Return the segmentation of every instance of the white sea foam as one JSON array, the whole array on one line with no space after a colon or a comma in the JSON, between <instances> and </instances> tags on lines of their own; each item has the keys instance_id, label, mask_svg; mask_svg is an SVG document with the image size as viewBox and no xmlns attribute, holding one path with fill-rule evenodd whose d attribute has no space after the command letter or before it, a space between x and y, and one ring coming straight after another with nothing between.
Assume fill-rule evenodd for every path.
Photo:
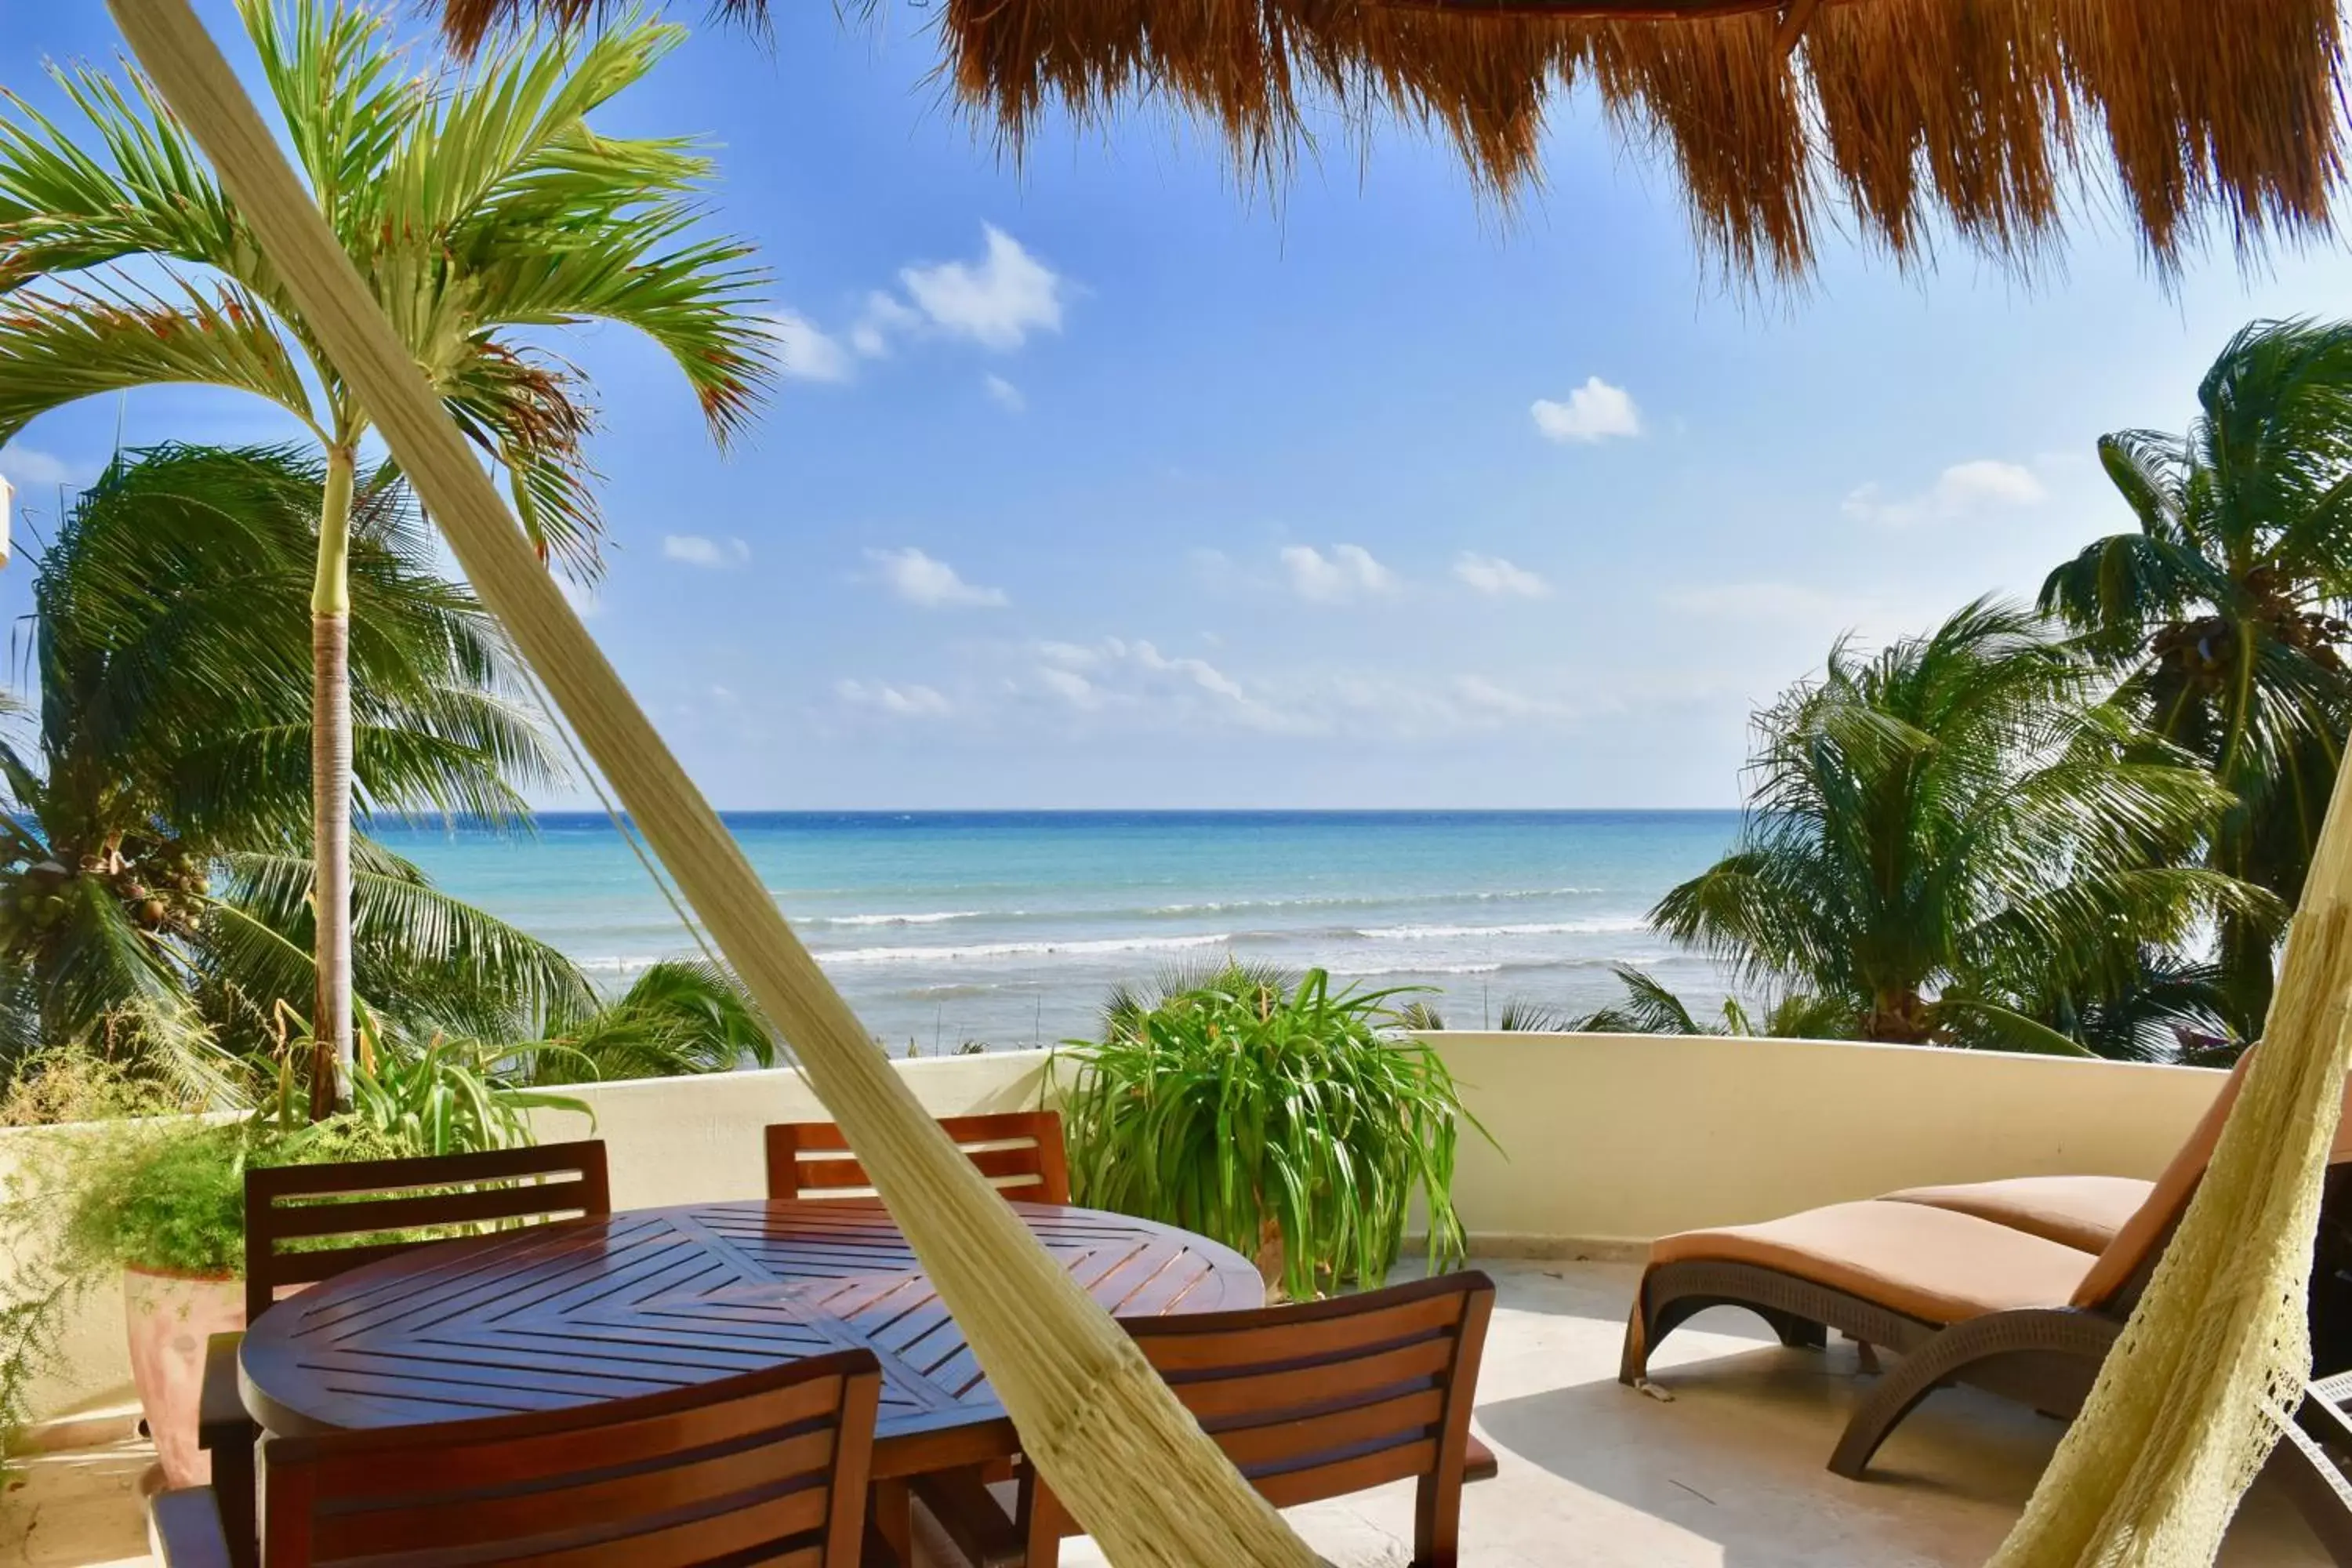
<instances>
[{"instance_id":1,"label":"white sea foam","mask_svg":"<svg viewBox=\"0 0 2352 1568\"><path fill-rule=\"evenodd\" d=\"M675 953L646 955L642 954L601 955L578 958L573 961L577 967L586 972L633 974L669 960L696 955Z\"/></svg>"},{"instance_id":2,"label":"white sea foam","mask_svg":"<svg viewBox=\"0 0 2352 1568\"><path fill-rule=\"evenodd\" d=\"M908 963L940 963L1050 955L1098 954L1182 950L1225 945L1234 939L1230 931L1156 937L1028 941L949 946L908 945L856 948L818 952L815 956L825 965Z\"/></svg>"},{"instance_id":3,"label":"white sea foam","mask_svg":"<svg viewBox=\"0 0 2352 1568\"><path fill-rule=\"evenodd\" d=\"M1368 940L1399 941L1586 934L1628 933L1650 930L1647 921L1634 916L1547 922L1488 925L1404 925L1363 929L1355 933Z\"/></svg>"},{"instance_id":4,"label":"white sea foam","mask_svg":"<svg viewBox=\"0 0 2352 1568\"><path fill-rule=\"evenodd\" d=\"M978 910L955 910L905 913L866 913L840 916L810 916L799 918L794 923L806 927L845 928L921 926L979 919L1021 917L1025 911L1014 910L998 911Z\"/></svg>"},{"instance_id":5,"label":"white sea foam","mask_svg":"<svg viewBox=\"0 0 2352 1568\"><path fill-rule=\"evenodd\" d=\"M1174 903L1152 906L1136 912L1153 915L1183 915L1255 910L1357 908L1386 908L1414 905L1525 900L1598 893L1608 889L1584 887L1565 887L1548 889L1503 889L1475 892L1387 895L1341 895L1276 899L1249 899ZM1118 914L1129 911L1113 910L1107 913Z\"/></svg>"}]
</instances>

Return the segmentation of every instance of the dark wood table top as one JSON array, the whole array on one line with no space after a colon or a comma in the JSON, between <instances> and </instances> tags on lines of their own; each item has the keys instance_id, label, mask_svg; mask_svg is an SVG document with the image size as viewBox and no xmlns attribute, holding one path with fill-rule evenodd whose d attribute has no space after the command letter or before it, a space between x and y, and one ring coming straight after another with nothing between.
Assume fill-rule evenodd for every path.
<instances>
[{"instance_id":1,"label":"dark wood table top","mask_svg":"<svg viewBox=\"0 0 2352 1568\"><path fill-rule=\"evenodd\" d=\"M268 1431L283 1434L392 1426L558 1407L657 1391L855 1345L872 1349L885 1372L876 1457L877 1477L909 1475L1015 1451L1010 1423L898 1229L877 1201L751 1201L629 1212L423 1247L341 1275L278 1303L250 1328L240 1352L246 1405ZM1170 1226L1086 1209L1020 1203L1015 1211L1096 1299L1118 1316L1235 1310L1262 1304L1263 1288L1255 1265L1225 1247Z\"/></svg>"}]
</instances>

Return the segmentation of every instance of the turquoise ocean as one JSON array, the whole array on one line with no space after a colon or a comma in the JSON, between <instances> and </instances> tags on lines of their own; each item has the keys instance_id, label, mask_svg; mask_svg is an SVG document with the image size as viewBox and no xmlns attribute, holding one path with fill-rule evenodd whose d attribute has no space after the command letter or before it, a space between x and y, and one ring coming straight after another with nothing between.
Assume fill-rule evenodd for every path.
<instances>
[{"instance_id":1,"label":"turquoise ocean","mask_svg":"<svg viewBox=\"0 0 2352 1568\"><path fill-rule=\"evenodd\" d=\"M1423 986L1451 1026L1476 1026L1512 998L1580 1011L1620 994L1609 965L1633 963L1711 1008L1726 990L1713 965L1657 936L1643 917L1665 889L1718 858L1736 835L1736 812L1376 812L733 813L726 820L768 888L870 1028L897 1050L952 1051L969 1040L1009 1049L1089 1033L1108 988L1230 954L1299 968L1314 965L1357 987ZM597 814L541 814L533 835L378 823L375 837L421 865L441 887L550 942L615 989L649 963L693 950L691 942L613 824Z\"/></svg>"}]
</instances>

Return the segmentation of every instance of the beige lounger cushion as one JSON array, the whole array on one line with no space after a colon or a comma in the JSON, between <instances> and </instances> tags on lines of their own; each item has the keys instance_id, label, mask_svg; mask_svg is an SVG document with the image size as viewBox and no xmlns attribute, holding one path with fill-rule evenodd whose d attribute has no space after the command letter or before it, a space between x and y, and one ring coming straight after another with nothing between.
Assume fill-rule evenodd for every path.
<instances>
[{"instance_id":1,"label":"beige lounger cushion","mask_svg":"<svg viewBox=\"0 0 2352 1568\"><path fill-rule=\"evenodd\" d=\"M1915 1319L1945 1325L2002 1310L2065 1304L2095 1260L2094 1255L1990 1220L1921 1204L1873 1200L1829 1205L1764 1223L1688 1232L1661 1238L1651 1246L1651 1266L1690 1260L1732 1261L1769 1268L1852 1294Z\"/></svg>"},{"instance_id":2,"label":"beige lounger cushion","mask_svg":"<svg viewBox=\"0 0 2352 1568\"><path fill-rule=\"evenodd\" d=\"M1885 1194L1885 1201L1917 1204L1969 1215L2093 1254L2102 1252L2152 1194L2155 1184L2146 1179L2097 1175L2030 1176L1966 1184L1916 1187Z\"/></svg>"},{"instance_id":3,"label":"beige lounger cushion","mask_svg":"<svg viewBox=\"0 0 2352 1568\"><path fill-rule=\"evenodd\" d=\"M2166 1241L2192 1198L2209 1163L2255 1052L2250 1048L2240 1059L2186 1141L2154 1184L2147 1198L2126 1223L2077 1288L2071 1304L2092 1310L2107 1308L2142 1268L2149 1254Z\"/></svg>"}]
</instances>

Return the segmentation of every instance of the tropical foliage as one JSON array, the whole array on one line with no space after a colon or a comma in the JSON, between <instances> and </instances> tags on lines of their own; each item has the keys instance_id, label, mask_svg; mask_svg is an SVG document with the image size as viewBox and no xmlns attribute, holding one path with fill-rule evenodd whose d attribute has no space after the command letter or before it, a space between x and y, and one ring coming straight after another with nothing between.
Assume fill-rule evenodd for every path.
<instances>
[{"instance_id":1,"label":"tropical foliage","mask_svg":"<svg viewBox=\"0 0 2352 1568\"><path fill-rule=\"evenodd\" d=\"M1821 679L1801 684L1758 717L1754 782L1738 844L1712 868L1668 891L1651 916L1659 930L1712 953L1747 983L1778 993L1810 1028L1843 1016L1853 1037L1879 1041L1975 1045L2065 1053L2167 1054L2169 1025L2211 1026L2192 976L2152 958L2149 949L2178 950L2211 917L2275 921L2277 900L2212 868L2179 864L2231 798L2192 758L2145 734L2105 695L2100 673L2030 612L1979 601L1925 636L1898 641L1873 658L1840 642ZM1631 997L1632 1021L1697 1026L1654 992Z\"/></svg>"},{"instance_id":2,"label":"tropical foliage","mask_svg":"<svg viewBox=\"0 0 2352 1568\"><path fill-rule=\"evenodd\" d=\"M45 1052L19 1079L15 1095L39 1094L59 1121L109 1121L103 1131L68 1126L18 1144L0 1200L0 1244L12 1264L7 1300L0 1304L0 1439L10 1437L27 1416L31 1384L56 1363L63 1330L92 1291L110 1288L123 1268L218 1278L244 1272L245 1172L253 1168L473 1152L531 1142L525 1110L541 1106L586 1111L578 1100L501 1086L478 1054L437 1049L361 1064L354 1111L315 1122L306 1120L307 1096L282 1095L275 1107L224 1121L151 1114L174 1109L169 1095L103 1058L68 1048Z\"/></svg>"},{"instance_id":3,"label":"tropical foliage","mask_svg":"<svg viewBox=\"0 0 2352 1568\"><path fill-rule=\"evenodd\" d=\"M195 1104L286 1097L287 1053L313 988L311 866L307 857L309 711L301 624L321 465L293 451L168 448L124 456L79 498L36 563L31 640L39 710L0 744L0 1082L37 1048L79 1045ZM355 971L373 1067L354 1086L363 1093L406 1093L439 1147L452 1116L489 1117L435 1065L459 1060L486 1080L521 1081L709 1070L773 1059L767 1034L730 975L707 964L659 964L610 1004L553 948L435 889L415 867L362 838L357 854ZM450 813L519 827L527 816L519 788L553 777L555 766L512 684L505 643L469 593L434 575L422 524L399 484L382 475L357 493L351 570L363 619L354 647L357 779L372 811Z\"/></svg>"},{"instance_id":4,"label":"tropical foliage","mask_svg":"<svg viewBox=\"0 0 2352 1568\"><path fill-rule=\"evenodd\" d=\"M646 76L683 38L682 29L637 20L598 32L518 37L467 70L418 75L390 42L385 16L353 4L238 0L287 139L326 220L460 427L506 475L518 518L544 552L583 575L596 571L599 521L582 448L594 413L579 373L518 333L597 320L643 331L680 368L719 439L745 422L770 363L772 340L755 311L744 244L694 235L708 160L688 142L594 132L588 118ZM229 387L268 400L311 434L325 464L314 523L312 700L320 737L313 769L317 976L312 1022L323 1050L348 1066L352 974L344 968L353 896L347 868L351 773L343 752L356 547L359 447L370 423L203 157L145 78L83 66L51 69L80 122L72 132L13 98L0 113L0 443L46 410L93 395L171 382Z\"/></svg>"},{"instance_id":5,"label":"tropical foliage","mask_svg":"<svg viewBox=\"0 0 2352 1568\"><path fill-rule=\"evenodd\" d=\"M2116 705L2209 769L2231 797L2201 844L2201 863L2277 895L2221 911L2217 979L2228 1023L2248 1039L2261 1030L2284 914L2300 895L2352 715L2352 676L2343 654L2352 630L2339 612L2352 591L2352 323L2253 322L2232 338L2198 387L2199 417L2180 437L2137 429L2104 437L2098 451L2106 474L2133 513L2137 531L2097 540L2048 576L2040 602L2081 634L2084 646L2120 672Z\"/></svg>"},{"instance_id":6,"label":"tropical foliage","mask_svg":"<svg viewBox=\"0 0 2352 1568\"><path fill-rule=\"evenodd\" d=\"M1076 1078L1063 1107L1076 1202L1165 1221L1258 1256L1262 1272L1298 1300L1336 1285L1381 1282L1399 1255L1413 1194L1425 1197L1433 1268L1460 1257L1464 1238L1450 1196L1459 1125L1468 1120L1450 1075L1433 1050L1390 1031L1391 992L1334 991L1321 970L1296 977L1234 963L1213 971L1173 973L1150 993L1117 992L1106 1007L1101 1040L1065 1042Z\"/></svg>"},{"instance_id":7,"label":"tropical foliage","mask_svg":"<svg viewBox=\"0 0 2352 1568\"><path fill-rule=\"evenodd\" d=\"M1656 978L1629 964L1611 966L1623 992L1623 999L1549 1026L1577 1032L1632 1034L1702 1035L1795 1038L1836 1037L1852 1033L1856 1021L1852 1008L1838 999L1790 990L1759 1009L1735 995L1725 997L1714 1019L1696 1016L1686 1002Z\"/></svg>"},{"instance_id":8,"label":"tropical foliage","mask_svg":"<svg viewBox=\"0 0 2352 1568\"><path fill-rule=\"evenodd\" d=\"M30 639L39 715L0 742L0 1038L14 1058L40 1042L91 1041L197 1081L218 1074L218 1052L258 1050L285 1034L281 1002L307 1012L309 681L303 626L321 466L289 451L170 447L120 458L74 505L36 564ZM381 477L355 497L352 581L367 622L352 650L363 692L355 712L355 760L364 800L376 810L460 811L510 824L524 815L520 788L554 774L543 740L509 688L504 643L471 595L433 575L420 523L399 485ZM515 1002L584 1014L594 998L569 964L541 944L432 890L413 868L373 852L360 898L375 996L404 1002L415 1022L486 1032L509 1026ZM498 1008L407 994L464 986Z\"/></svg>"}]
</instances>

